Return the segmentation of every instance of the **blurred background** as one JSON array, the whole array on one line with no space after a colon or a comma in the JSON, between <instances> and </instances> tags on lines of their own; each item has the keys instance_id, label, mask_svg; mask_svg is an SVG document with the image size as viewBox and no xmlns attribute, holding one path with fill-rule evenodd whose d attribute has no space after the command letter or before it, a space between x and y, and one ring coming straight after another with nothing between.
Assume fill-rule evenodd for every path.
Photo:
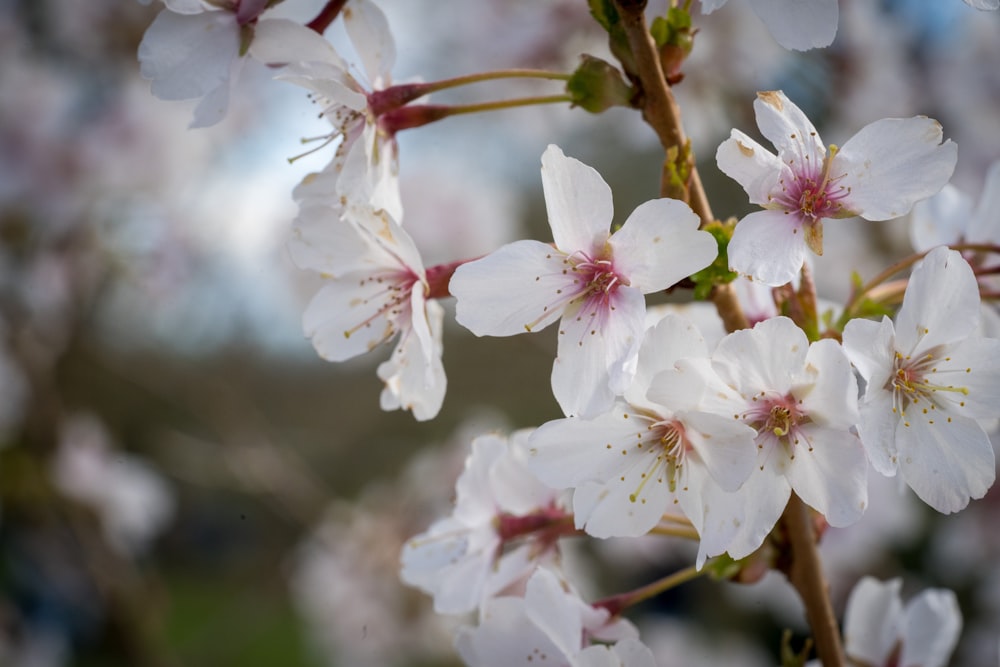
<instances>
[{"instance_id":1,"label":"blurred background","mask_svg":"<svg viewBox=\"0 0 1000 667\"><path fill-rule=\"evenodd\" d=\"M162 5L119 0L0 0L0 666L420 666L455 664L449 632L461 620L435 617L425 595L398 582L401 543L447 512L471 437L491 429L527 428L561 415L548 387L555 342L551 331L508 339L476 339L453 324L446 327L444 362L450 386L441 415L429 424L379 410L376 368L387 349L345 364L324 363L301 333L301 314L321 279L294 268L283 246L296 210L290 191L302 177L328 163L333 148L288 163L304 150L300 138L330 132L302 91L251 62L244 67L223 123L189 131L193 103L157 101L140 75L135 50ZM826 142L840 143L877 118L923 114L937 118L960 149L954 184L977 199L988 166L1000 153L1000 15L976 12L958 0L842 0L839 34L832 48L792 54L777 46L743 0L735 0L708 18L696 14L696 47L676 90L717 216L748 211L744 193L715 169L713 152L734 126L755 133L751 104L756 90L781 88L815 120ZM597 117L577 109L538 107L444 121L400 136L400 166L406 222L428 265L481 255L517 237L549 239L538 173L540 156L549 142L597 168L614 188L618 223L639 203L657 195L660 155L655 137L634 112L619 108ZM855 528L828 534L822 547L839 606L859 575L903 576L907 595L929 585L957 590L967 623L955 665L996 665L1000 620L1000 576L995 493L955 517L936 517L885 480L873 480L871 509ZM538 67L570 71L584 52L610 59L603 35L582 0L484 0L464 3L380 0L398 42L394 81L429 80L497 68ZM804 634L797 602L777 576L751 587L698 581L643 608L635 619L663 665L775 665L782 627ZM867 277L910 251L905 219L882 224L843 220L826 226L826 254L814 264L822 297L844 299L852 268ZM569 545L567 559L586 576L593 597L618 591L690 561L690 551L663 540ZM507 82L454 91L434 101L459 102L554 92L551 84ZM315 0L288 0L273 13L308 22L323 4ZM337 23L327 33L349 60L353 54Z\"/></svg>"}]
</instances>

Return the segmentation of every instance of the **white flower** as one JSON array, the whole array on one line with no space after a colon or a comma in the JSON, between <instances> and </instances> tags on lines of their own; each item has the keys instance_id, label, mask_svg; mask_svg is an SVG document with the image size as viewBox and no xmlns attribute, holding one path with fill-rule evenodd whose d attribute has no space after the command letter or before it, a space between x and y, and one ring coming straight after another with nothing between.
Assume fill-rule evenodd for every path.
<instances>
[{"instance_id":1,"label":"white flower","mask_svg":"<svg viewBox=\"0 0 1000 667\"><path fill-rule=\"evenodd\" d=\"M106 538L111 547L126 555L134 555L144 550L156 535L162 531L173 516L174 497L165 480L150 466L139 458L114 450L105 426L94 415L82 414L71 417L62 429L60 446L52 465L52 478L57 487L69 497L93 507L99 515Z\"/></svg>"},{"instance_id":2,"label":"white flower","mask_svg":"<svg viewBox=\"0 0 1000 667\"><path fill-rule=\"evenodd\" d=\"M555 246L528 239L508 244L484 258L458 267L451 281L450 292L457 297L457 321L478 335L507 336L543 328L561 318L557 357L552 371L552 390L565 415L595 416L609 407L615 395L624 391L632 380L644 326L645 305L644 294L664 290L686 276L707 266L717 254L717 244L710 234L698 230L698 218L684 202L664 198L640 204L616 233L609 233L613 212L610 188L594 169L563 154L557 146L549 146L542 157L542 182Z\"/></svg>"},{"instance_id":3,"label":"white flower","mask_svg":"<svg viewBox=\"0 0 1000 667\"><path fill-rule=\"evenodd\" d=\"M839 16L838 0L749 0L751 8L765 24L776 41L782 46L789 49L802 50L829 46L833 41L837 31ZM725 4L727 0L702 0L703 13L709 13Z\"/></svg>"},{"instance_id":4,"label":"white flower","mask_svg":"<svg viewBox=\"0 0 1000 667\"><path fill-rule=\"evenodd\" d=\"M995 481L994 455L990 440L978 420L1000 417L1000 340L975 336L980 316L980 297L974 274L959 252L938 246L913 271L895 322L886 317L880 322L855 319L846 325L843 336L846 352L866 383L858 430L873 466L883 475L893 476L898 472L923 501L941 512L950 513L964 508L971 498L981 498Z\"/></svg>"},{"instance_id":5,"label":"white flower","mask_svg":"<svg viewBox=\"0 0 1000 667\"><path fill-rule=\"evenodd\" d=\"M901 579L894 579L884 583L870 577L864 577L856 585L847 601L844 623L845 654L852 660L870 667L946 667L958 640L962 625L962 617L955 594L948 589L928 589L909 602L904 609L900 599Z\"/></svg>"},{"instance_id":6,"label":"white flower","mask_svg":"<svg viewBox=\"0 0 1000 667\"><path fill-rule=\"evenodd\" d=\"M966 4L977 9L987 11L1000 9L1000 0L963 0Z\"/></svg>"},{"instance_id":7,"label":"white flower","mask_svg":"<svg viewBox=\"0 0 1000 667\"><path fill-rule=\"evenodd\" d=\"M884 119L869 124L839 148L826 149L811 122L781 91L760 92L754 104L759 130L779 150L776 156L739 130L732 130L731 137L720 145L717 154L719 169L741 184L752 202L765 209L748 215L738 223L728 249L731 269L774 287L791 281L802 267L807 247L822 255L822 220L860 216L868 220L886 220L906 214L915 202L939 192L951 177L957 158L956 145L949 140L942 143L942 126L930 118Z\"/></svg>"},{"instance_id":8,"label":"white flower","mask_svg":"<svg viewBox=\"0 0 1000 667\"><path fill-rule=\"evenodd\" d=\"M386 102L379 97L379 92L389 88L396 55L394 42L384 15L376 5L368 0L352 0L342 12L345 27L353 45L361 60L365 75L360 80L352 73L352 69L327 41L313 31L290 21L276 20L258 26L250 51L255 58L266 63L285 66L277 77L309 89L334 129L328 140L340 139L334 158L324 171L335 176L334 194L350 208L383 210L398 222L402 220L403 210L399 192L397 150L395 138L378 127L378 117L386 103L390 107L413 100L408 99Z\"/></svg>"},{"instance_id":9,"label":"white flower","mask_svg":"<svg viewBox=\"0 0 1000 667\"><path fill-rule=\"evenodd\" d=\"M486 603L478 628L461 628L454 644L460 656L468 667L531 667L538 664L556 667L654 667L655 663L650 651L638 641L635 627L623 619L613 621L606 609L593 607L585 603L550 571L539 567L528 581L524 598L510 597L494 598ZM592 639L617 642L614 646L591 644Z\"/></svg>"},{"instance_id":10,"label":"white flower","mask_svg":"<svg viewBox=\"0 0 1000 667\"><path fill-rule=\"evenodd\" d=\"M940 193L915 205L911 217L910 236L913 247L919 252L927 251L936 246L965 243L1000 244L1000 218L995 214L1000 208L1000 160L992 164L987 173L981 197L974 208L970 197L949 184Z\"/></svg>"},{"instance_id":11,"label":"white flower","mask_svg":"<svg viewBox=\"0 0 1000 667\"><path fill-rule=\"evenodd\" d=\"M441 359L443 308L435 301L429 300L426 274L417 249L405 231L388 216L371 213L361 219L349 213L341 220L338 210L323 206L309 206L302 209L294 223L289 249L293 259L300 268L317 271L328 280L308 305L303 318L304 329L320 356L331 361L342 361L366 353L399 335L398 341L390 359L379 367L377 375L387 383L380 402L384 410L407 408L419 420L429 420L439 413L447 384Z\"/></svg>"},{"instance_id":12,"label":"white flower","mask_svg":"<svg viewBox=\"0 0 1000 667\"><path fill-rule=\"evenodd\" d=\"M777 317L757 324L752 330L736 331L722 340L713 355L713 368L725 383L737 391L741 399L729 407L729 413L757 430L757 468L737 492L728 495L730 517L742 524L728 551L736 559L756 551L781 515L793 490L806 504L823 514L829 524L838 527L849 525L861 517L867 503L867 463L863 447L851 430L858 419L857 384L845 353L835 341L827 339L810 344L802 331L787 317ZM694 375L700 372L697 366L684 359L677 364L680 371Z\"/></svg>"},{"instance_id":13,"label":"white flower","mask_svg":"<svg viewBox=\"0 0 1000 667\"><path fill-rule=\"evenodd\" d=\"M473 440L471 452L456 485L455 508L451 515L434 523L427 531L410 539L403 548L401 577L407 584L418 587L433 595L435 608L440 613L462 613L476 609L488 597L497 593L530 573L538 559L552 554L555 543L543 530L539 539L528 539L514 548L505 548L510 537L503 535L505 525L521 517L538 517L543 527L549 511L562 514L556 507L558 494L538 481L529 471L519 456L520 450L498 435L485 435ZM513 444L527 437L527 432L517 432L510 437Z\"/></svg>"},{"instance_id":14,"label":"white flower","mask_svg":"<svg viewBox=\"0 0 1000 667\"><path fill-rule=\"evenodd\" d=\"M265 26L269 21L257 21L266 4L259 0L225 0L213 2L206 0L164 0L166 8L158 14L144 35L138 49L142 77L152 80L151 91L157 97L164 100L201 99L195 110L191 128L213 126L224 117L228 108L231 87L243 64L247 41L252 40L255 27Z\"/></svg>"},{"instance_id":15,"label":"white flower","mask_svg":"<svg viewBox=\"0 0 1000 667\"><path fill-rule=\"evenodd\" d=\"M714 521L713 498L724 491L735 491L750 475L756 456L754 430L730 417L701 411L701 396L707 393L684 377L681 382L671 382L669 376L677 359L691 357L707 358L707 346L696 329L682 318L670 314L645 336L639 355L638 374L623 398L611 410L593 419L567 418L546 423L531 435L529 467L545 482L557 488L574 487L574 514L577 527L597 537L636 536L649 532L672 505L677 503L702 538L697 561L699 568L707 557L724 552L736 529L731 521ZM732 392L717 381L711 392Z\"/></svg>"}]
</instances>

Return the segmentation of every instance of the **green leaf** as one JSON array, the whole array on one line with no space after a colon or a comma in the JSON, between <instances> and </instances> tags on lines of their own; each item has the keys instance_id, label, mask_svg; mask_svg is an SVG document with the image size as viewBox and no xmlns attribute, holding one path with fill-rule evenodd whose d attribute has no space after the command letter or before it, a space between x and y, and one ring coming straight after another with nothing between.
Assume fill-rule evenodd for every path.
<instances>
[{"instance_id":1,"label":"green leaf","mask_svg":"<svg viewBox=\"0 0 1000 667\"><path fill-rule=\"evenodd\" d=\"M709 299L714 286L731 282L737 278L738 274L729 270L727 249L735 224L735 218L724 222L715 221L705 226L703 230L709 232L716 239L719 250L718 255L711 265L693 274L690 279L695 283L694 293L695 299L702 300Z\"/></svg>"}]
</instances>

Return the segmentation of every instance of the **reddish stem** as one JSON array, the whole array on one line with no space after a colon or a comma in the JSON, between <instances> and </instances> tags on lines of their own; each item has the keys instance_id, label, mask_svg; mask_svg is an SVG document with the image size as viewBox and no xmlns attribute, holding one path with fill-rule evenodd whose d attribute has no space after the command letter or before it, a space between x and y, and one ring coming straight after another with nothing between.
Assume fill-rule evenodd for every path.
<instances>
[{"instance_id":1,"label":"reddish stem","mask_svg":"<svg viewBox=\"0 0 1000 667\"><path fill-rule=\"evenodd\" d=\"M427 299L438 299L445 298L450 296L449 285L450 280L455 270L463 264L479 258L472 259L460 260L454 262L437 265L426 270L426 278L428 285Z\"/></svg>"},{"instance_id":2,"label":"reddish stem","mask_svg":"<svg viewBox=\"0 0 1000 667\"><path fill-rule=\"evenodd\" d=\"M325 32L325 31L332 23L346 4L347 0L329 0L317 16L305 26L321 35Z\"/></svg>"}]
</instances>

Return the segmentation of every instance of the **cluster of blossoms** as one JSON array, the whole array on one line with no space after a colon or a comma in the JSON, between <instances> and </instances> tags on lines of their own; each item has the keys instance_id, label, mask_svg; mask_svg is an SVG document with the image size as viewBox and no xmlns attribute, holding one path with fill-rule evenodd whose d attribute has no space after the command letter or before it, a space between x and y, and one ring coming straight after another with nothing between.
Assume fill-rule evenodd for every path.
<instances>
[{"instance_id":1,"label":"cluster of blossoms","mask_svg":"<svg viewBox=\"0 0 1000 667\"><path fill-rule=\"evenodd\" d=\"M992 487L996 467L987 429L1000 414L1000 339L982 335L979 269L992 267L987 259L930 241L914 265L898 309L874 321L869 288L824 320L817 311L807 250L823 255L823 221L855 217L876 221L897 218L945 188L957 164L957 148L937 121L924 117L882 119L868 125L839 147L824 145L806 115L781 91L760 92L753 105L761 135L775 146L776 155L736 128L717 150L718 167L742 186L756 210L727 231L693 200L664 197L645 202L615 227L611 189L597 171L550 145L541 156L541 178L552 241L519 240L481 257L427 267L406 228L398 184L395 133L449 116L448 109L416 102L442 85L390 83L395 51L385 17L370 0L341 2L344 24L363 64L364 83L315 27L263 16L273 2L175 2L154 22L139 52L160 97L202 97L194 124L206 124L223 112L234 71L246 56L278 69L277 78L305 87L334 127L326 141L338 141L330 166L308 177L294 193L299 206L289 246L294 262L326 280L304 314L304 329L320 356L333 362L354 358L395 339L395 348L376 373L385 382L381 408L410 410L418 421L435 418L445 399L442 298L455 298L455 321L478 336L511 336L558 326L550 387L563 415L532 430L476 438L457 485L453 512L407 542L402 553L402 579L432 594L436 610L447 615L478 611L478 626L460 629L454 646L468 665L653 665L655 658L620 612L647 595L648 590L586 603L561 564L561 540L572 536L631 537L655 533L696 539L695 572L719 555L738 562L782 549L792 525L788 508L804 502L820 526L852 526L868 507L868 471L902 479L925 503L942 513L958 512ZM951 652L960 623L953 598L928 591L901 616L898 586L863 581L850 600L845 628L847 654L870 665L890 664L926 645L941 655ZM727 269L772 294L781 308L712 342L692 321L674 312L650 322L646 296L709 281L710 293L740 309ZM784 46L800 49L830 44L836 31L837 2L753 2L753 6ZM955 203L956 217L972 220L967 229L941 240L979 245L965 252L987 253L998 232L989 224L997 189L995 173L975 217L962 215L969 203ZM649 86L640 65L622 60L631 85ZM931 640L919 632L935 620L947 629ZM195 56L213 64L191 77ZM917 209L926 221L945 217L935 210ZM865 620L875 615L886 625L877 631ZM605 15L613 37L623 24ZM703 2L706 12L725 3Z\"/></svg>"}]
</instances>

